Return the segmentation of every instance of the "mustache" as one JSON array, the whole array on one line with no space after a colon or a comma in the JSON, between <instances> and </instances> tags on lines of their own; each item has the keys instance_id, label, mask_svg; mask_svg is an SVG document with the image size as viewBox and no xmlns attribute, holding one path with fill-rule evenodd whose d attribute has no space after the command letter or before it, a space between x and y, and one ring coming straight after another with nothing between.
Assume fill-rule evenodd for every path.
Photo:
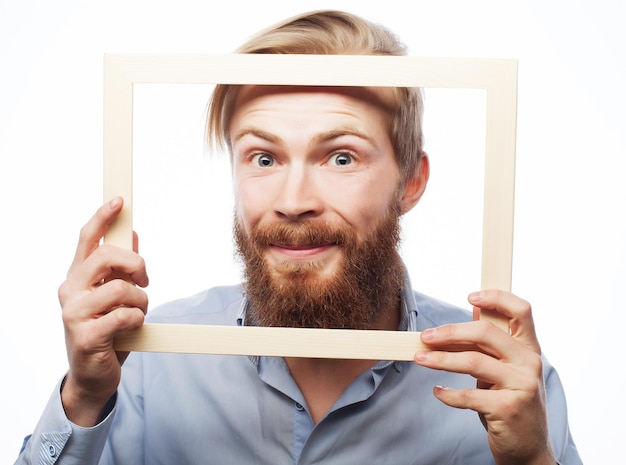
<instances>
[{"instance_id":1,"label":"mustache","mask_svg":"<svg viewBox=\"0 0 626 465\"><path fill-rule=\"evenodd\" d=\"M289 224L283 223L264 225L258 225L250 232L250 238L256 246L261 248L273 245L306 246L337 245L342 246L354 244L355 238L354 231L348 226L329 225L329 223L321 221L307 221Z\"/></svg>"}]
</instances>

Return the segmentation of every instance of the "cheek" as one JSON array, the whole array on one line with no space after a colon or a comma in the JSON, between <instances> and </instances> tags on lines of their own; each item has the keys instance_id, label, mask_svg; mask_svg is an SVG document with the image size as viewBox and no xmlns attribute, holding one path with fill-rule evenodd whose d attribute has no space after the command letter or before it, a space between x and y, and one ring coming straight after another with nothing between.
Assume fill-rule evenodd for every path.
<instances>
[{"instance_id":1,"label":"cheek","mask_svg":"<svg viewBox=\"0 0 626 465\"><path fill-rule=\"evenodd\" d=\"M246 232L250 231L252 227L259 223L270 207L269 206L268 196L259 194L259 190L251 188L250 183L240 183L235 185L234 199L235 201L235 215L237 219L244 228Z\"/></svg>"},{"instance_id":2,"label":"cheek","mask_svg":"<svg viewBox=\"0 0 626 465\"><path fill-rule=\"evenodd\" d=\"M349 179L343 178L340 183L335 183L327 187L326 192L333 194L326 196L327 203L334 206L335 210L349 223L354 227L367 229L377 224L388 211L390 206L397 196L397 186L392 182L381 182L384 178L384 172L379 177L373 176ZM341 190L337 191L337 185L342 185Z\"/></svg>"}]
</instances>

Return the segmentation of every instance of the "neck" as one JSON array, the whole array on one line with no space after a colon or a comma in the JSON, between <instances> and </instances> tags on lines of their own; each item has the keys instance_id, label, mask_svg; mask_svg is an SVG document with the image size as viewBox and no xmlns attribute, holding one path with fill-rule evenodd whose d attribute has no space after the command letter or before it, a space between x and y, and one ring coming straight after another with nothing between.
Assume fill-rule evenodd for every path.
<instances>
[{"instance_id":1,"label":"neck","mask_svg":"<svg viewBox=\"0 0 626 465\"><path fill-rule=\"evenodd\" d=\"M377 361L373 360L314 359L306 358L284 358L292 376L306 400L311 417L316 424L325 417L332 406L353 381L365 371L374 366ZM397 304L380 313L379 318L373 323L369 329L374 330L397 330L400 320L400 306Z\"/></svg>"}]
</instances>

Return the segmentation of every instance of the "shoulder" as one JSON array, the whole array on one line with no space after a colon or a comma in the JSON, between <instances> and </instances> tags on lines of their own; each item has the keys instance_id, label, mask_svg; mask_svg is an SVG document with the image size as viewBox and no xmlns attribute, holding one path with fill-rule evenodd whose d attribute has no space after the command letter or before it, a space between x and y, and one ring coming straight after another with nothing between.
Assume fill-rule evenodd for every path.
<instances>
[{"instance_id":1,"label":"shoulder","mask_svg":"<svg viewBox=\"0 0 626 465\"><path fill-rule=\"evenodd\" d=\"M445 324L472 321L472 313L468 310L418 292L413 291L414 296L417 309L418 321L419 330L430 327L439 326Z\"/></svg>"},{"instance_id":2,"label":"shoulder","mask_svg":"<svg viewBox=\"0 0 626 465\"><path fill-rule=\"evenodd\" d=\"M244 302L243 291L240 285L234 286L223 286L211 288L191 296L171 301L149 311L145 321L152 323L209 324L235 324L237 316Z\"/></svg>"}]
</instances>

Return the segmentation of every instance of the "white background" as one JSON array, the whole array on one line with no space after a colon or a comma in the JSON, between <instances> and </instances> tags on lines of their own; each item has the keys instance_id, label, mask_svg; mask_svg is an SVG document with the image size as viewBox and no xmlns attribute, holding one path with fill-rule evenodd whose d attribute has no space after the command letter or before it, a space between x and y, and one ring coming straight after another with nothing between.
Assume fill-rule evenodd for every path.
<instances>
[{"instance_id":1,"label":"white background","mask_svg":"<svg viewBox=\"0 0 626 465\"><path fill-rule=\"evenodd\" d=\"M568 396L571 428L585 463L621 463L626 409L620 397L626 380L623 369L624 292L626 281L626 185L624 175L626 104L625 11L620 1L506 1L264 1L233 0L221 3L202 1L0 1L0 287L3 302L0 329L1 384L0 463L11 463L66 367L62 327L56 293L71 260L79 229L102 201L102 55L107 52L229 52L261 28L293 14L320 8L345 9L389 26L408 44L412 55L505 57L519 59L519 99L516 213L513 291L531 301L544 351L559 370ZM227 163L209 158L202 150L202 121L207 92L196 89L145 89L137 90L137 227L152 280L150 295L153 303L238 279L230 244L230 198ZM470 92L449 96L427 93L427 138L427 147L433 163L433 181L421 205L407 218L403 250L417 288L457 302L478 285L481 165L481 99Z\"/></svg>"}]
</instances>

